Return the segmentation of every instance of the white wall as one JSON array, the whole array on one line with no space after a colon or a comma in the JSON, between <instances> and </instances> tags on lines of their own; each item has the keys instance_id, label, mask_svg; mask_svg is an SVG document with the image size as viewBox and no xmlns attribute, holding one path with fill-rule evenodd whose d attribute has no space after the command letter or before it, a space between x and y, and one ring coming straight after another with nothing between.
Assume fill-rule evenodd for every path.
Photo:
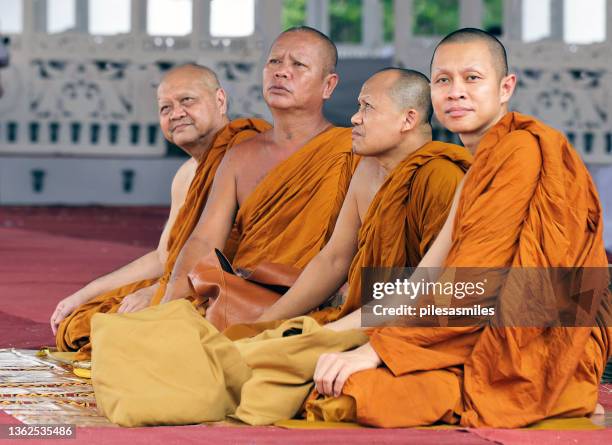
<instances>
[{"instance_id":1,"label":"white wall","mask_svg":"<svg viewBox=\"0 0 612 445\"><path fill-rule=\"evenodd\" d=\"M55 204L74 205L167 205L170 201L170 188L172 179L177 169L186 160L182 158L153 159L65 158L37 157L2 157L0 161L0 205L34 205L38 204L51 205ZM33 170L44 171L43 187L41 192L35 192L33 185ZM123 188L124 170L133 170L133 189L127 193Z\"/></svg>"}]
</instances>

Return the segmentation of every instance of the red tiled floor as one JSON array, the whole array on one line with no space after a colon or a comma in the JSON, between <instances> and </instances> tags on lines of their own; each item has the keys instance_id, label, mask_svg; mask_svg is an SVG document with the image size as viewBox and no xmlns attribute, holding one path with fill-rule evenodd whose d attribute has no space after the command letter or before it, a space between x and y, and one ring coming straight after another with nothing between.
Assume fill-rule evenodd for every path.
<instances>
[{"instance_id":1,"label":"red tiled floor","mask_svg":"<svg viewBox=\"0 0 612 445\"><path fill-rule=\"evenodd\" d=\"M138 246L156 247L162 229L168 215L167 207L67 207L63 206L43 207L35 207L3 206L0 210L0 228L14 228L66 236L76 238L102 240Z\"/></svg>"}]
</instances>

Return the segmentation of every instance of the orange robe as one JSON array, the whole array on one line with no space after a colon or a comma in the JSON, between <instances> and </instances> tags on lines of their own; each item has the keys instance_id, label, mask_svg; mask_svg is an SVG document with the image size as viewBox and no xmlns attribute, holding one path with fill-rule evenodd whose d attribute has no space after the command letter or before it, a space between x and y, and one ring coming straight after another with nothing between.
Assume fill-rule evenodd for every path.
<instances>
[{"instance_id":1,"label":"orange robe","mask_svg":"<svg viewBox=\"0 0 612 445\"><path fill-rule=\"evenodd\" d=\"M351 128L333 127L316 136L295 153L272 169L242 204L235 219L235 229L224 251L235 267L250 269L264 261L290 265L302 269L322 249L331 235L354 170L357 164L357 157L352 154Z\"/></svg>"},{"instance_id":2,"label":"orange robe","mask_svg":"<svg viewBox=\"0 0 612 445\"><path fill-rule=\"evenodd\" d=\"M448 215L456 189L470 165L472 157L466 149L456 145L436 141L432 141L417 150L397 165L387 178L371 202L359 232L357 253L353 259L349 272L349 288L345 304L338 308L329 308L309 315L321 323L328 323L344 316L361 307L361 272L363 267L415 267L425 254L441 229Z\"/></svg>"},{"instance_id":3,"label":"orange robe","mask_svg":"<svg viewBox=\"0 0 612 445\"><path fill-rule=\"evenodd\" d=\"M168 255L162 276L131 283L100 295L79 307L74 312L60 323L56 337L56 344L60 351L79 350L78 359L88 359L91 351L89 340L91 317L96 313L116 312L124 297L140 289L159 283L155 298L163 296L177 257L198 221L211 188L215 173L226 151L233 146L250 138L270 128L268 123L260 119L249 119L241 118L232 121L217 134L211 148L199 164L183 204L170 231L167 247Z\"/></svg>"},{"instance_id":4,"label":"orange robe","mask_svg":"<svg viewBox=\"0 0 612 445\"><path fill-rule=\"evenodd\" d=\"M356 418L360 423L384 427L405 427L431 424L440 421L470 427L521 427L552 416L574 417L588 415L595 409L599 382L610 354L610 294L606 291L596 307L596 327L510 328L475 327L441 328L388 327L374 330L369 341L386 366L353 374L342 389L356 404ZM607 263L602 238L602 213L594 185L580 158L562 135L533 118L516 113L509 113L488 132L478 146L473 166L466 178L454 224L452 248L445 262L447 267L605 267ZM497 299L534 298L529 295L505 295L502 289ZM348 398L328 399L337 402Z\"/></svg>"}]
</instances>

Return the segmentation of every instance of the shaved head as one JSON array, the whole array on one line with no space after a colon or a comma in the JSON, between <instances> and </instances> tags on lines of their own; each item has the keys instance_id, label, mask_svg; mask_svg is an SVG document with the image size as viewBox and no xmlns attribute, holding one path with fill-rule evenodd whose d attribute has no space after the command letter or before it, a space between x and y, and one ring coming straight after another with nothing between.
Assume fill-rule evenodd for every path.
<instances>
[{"instance_id":1,"label":"shaved head","mask_svg":"<svg viewBox=\"0 0 612 445\"><path fill-rule=\"evenodd\" d=\"M430 82L427 76L415 70L394 67L390 67L379 70L379 73L384 73L395 74L395 78L388 93L391 98L401 110L412 108L416 109L422 117L421 123L430 125L433 111L430 94Z\"/></svg>"},{"instance_id":2,"label":"shaved head","mask_svg":"<svg viewBox=\"0 0 612 445\"><path fill-rule=\"evenodd\" d=\"M449 34L440 41L436 47L433 54L434 56L439 47L448 44L457 44L475 42L482 42L486 44L491 54L493 63L500 79L508 75L508 69L507 54L504 46L496 37L489 33L480 29L474 28L464 28L455 31ZM430 62L430 72L432 65ZM432 60L433 63L433 55Z\"/></svg>"},{"instance_id":3,"label":"shaved head","mask_svg":"<svg viewBox=\"0 0 612 445\"><path fill-rule=\"evenodd\" d=\"M337 66L338 54L336 46L330 38L323 33L309 26L299 26L297 27L293 27L286 30L279 35L276 40L277 40L284 35L291 33L303 33L315 37L320 42L321 54L324 60L324 75L335 73Z\"/></svg>"},{"instance_id":4,"label":"shaved head","mask_svg":"<svg viewBox=\"0 0 612 445\"><path fill-rule=\"evenodd\" d=\"M161 129L167 140L175 144L194 157L199 157L207 150L214 134L228 122L227 114L227 98L214 72L207 67L191 63L175 67L167 72L157 88L157 95L158 109Z\"/></svg>"},{"instance_id":5,"label":"shaved head","mask_svg":"<svg viewBox=\"0 0 612 445\"><path fill-rule=\"evenodd\" d=\"M199 81L205 88L213 92L221 88L217 75L213 70L205 66L192 63L188 63L173 68L164 76L160 85L170 79L180 76L190 76L197 82Z\"/></svg>"}]
</instances>

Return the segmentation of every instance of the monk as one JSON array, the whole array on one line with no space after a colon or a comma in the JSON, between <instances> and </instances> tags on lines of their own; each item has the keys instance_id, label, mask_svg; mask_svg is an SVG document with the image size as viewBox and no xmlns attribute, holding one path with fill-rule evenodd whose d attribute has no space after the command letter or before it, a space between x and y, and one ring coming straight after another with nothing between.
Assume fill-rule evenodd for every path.
<instances>
[{"instance_id":1,"label":"monk","mask_svg":"<svg viewBox=\"0 0 612 445\"><path fill-rule=\"evenodd\" d=\"M93 281L83 288L59 302L50 319L52 329L56 336L57 347L61 350L80 350L79 358L89 358L89 345L90 319L97 312L131 312L147 307L155 294L163 294L177 256L197 222L209 194L214 175L225 153L235 144L252 137L256 134L269 128L269 123L259 119L237 119L230 122L227 116L227 98L214 72L203 66L188 64L173 69L165 75L157 90L160 126L166 139L183 149L191 157L178 170L172 182L170 215L162 233L157 248L119 269Z\"/></svg>"},{"instance_id":2,"label":"monk","mask_svg":"<svg viewBox=\"0 0 612 445\"><path fill-rule=\"evenodd\" d=\"M364 424L382 427L408 427L441 422L469 427L521 427L553 416L572 417L590 415L596 407L600 379L610 352L610 296L605 279L592 301L593 321L589 327L523 327L482 325L451 328L439 327L382 327L370 332L370 342L351 352L321 355L314 376L317 391L332 397L308 402L308 416L330 420L355 420ZM432 100L437 119L449 130L458 133L463 143L475 154L474 162L458 191L445 225L416 270L426 267L607 267L602 240L602 216L599 201L589 173L564 136L532 117L508 111L508 104L516 84L516 76L508 73L505 48L495 37L479 29L465 28L448 35L436 47L431 64ZM497 296L498 304L526 300L539 295L536 287L530 295L504 293L503 287ZM357 311L328 326L333 329L359 327L361 314ZM402 321L408 325L414 317Z\"/></svg>"},{"instance_id":3,"label":"monk","mask_svg":"<svg viewBox=\"0 0 612 445\"><path fill-rule=\"evenodd\" d=\"M346 302L339 308L323 310L310 315L324 324L353 311L361 306L360 275L363 266L416 266L435 239L448 214L455 191L469 165L471 157L465 149L456 145L432 141L431 119L433 112L430 99L429 79L417 71L395 68L388 68L377 73L365 82L358 97L359 109L351 119L353 125L352 136L353 152L363 157L353 177L332 236L325 248L310 262L291 289L260 317L260 321L281 320L304 314L321 305L349 278L349 290Z\"/></svg>"},{"instance_id":4,"label":"monk","mask_svg":"<svg viewBox=\"0 0 612 445\"><path fill-rule=\"evenodd\" d=\"M319 252L330 238L354 170L356 161L351 149L350 129L335 127L323 116L323 103L330 98L338 82L336 47L325 35L309 27L297 27L283 32L273 43L263 70L263 97L273 116L273 128L235 147L223 160L216 175L209 200L198 223L177 260L163 302L185 297L192 297L187 275L202 256L216 249L223 249L235 268L252 269L263 261L277 263L302 268ZM229 243L230 233L235 222L235 230Z\"/></svg>"}]
</instances>

